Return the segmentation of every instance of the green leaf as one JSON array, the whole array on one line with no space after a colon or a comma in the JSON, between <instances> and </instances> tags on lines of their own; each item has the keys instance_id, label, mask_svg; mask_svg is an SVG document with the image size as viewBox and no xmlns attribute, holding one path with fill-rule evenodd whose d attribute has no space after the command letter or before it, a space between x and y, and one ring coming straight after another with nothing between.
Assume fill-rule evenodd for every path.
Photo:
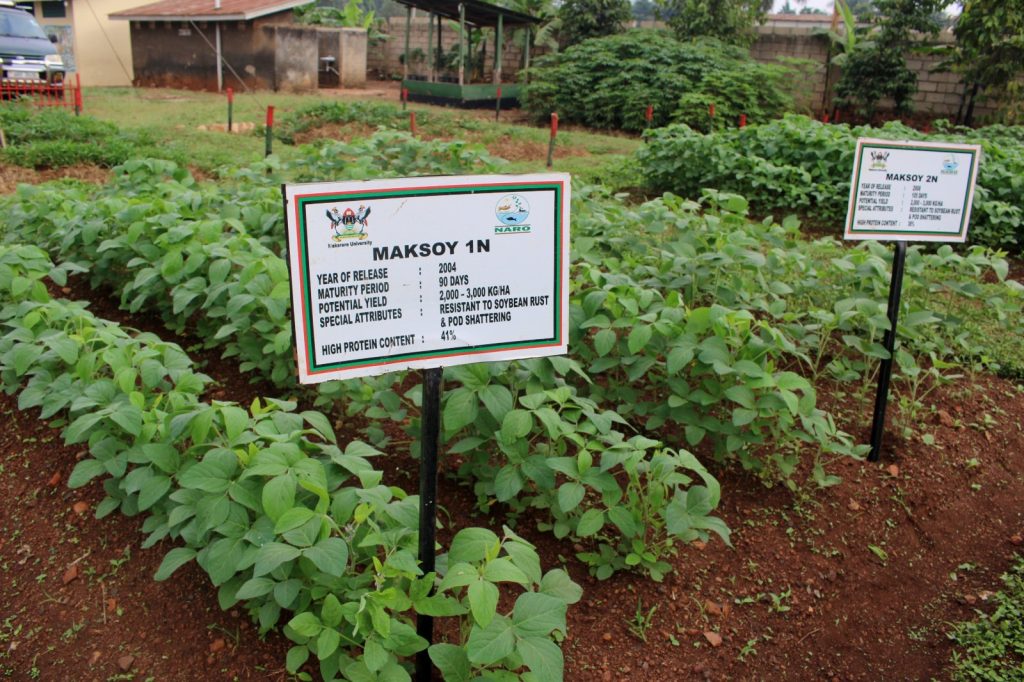
<instances>
[{"instance_id":1,"label":"green leaf","mask_svg":"<svg viewBox=\"0 0 1024 682\"><path fill-rule=\"evenodd\" d=\"M502 582L511 582L526 586L531 582L528 576L509 559L504 557L500 557L487 563L483 574L483 578L488 581L493 583ZM507 547L514 543L508 543Z\"/></svg>"},{"instance_id":2,"label":"green leaf","mask_svg":"<svg viewBox=\"0 0 1024 682\"><path fill-rule=\"evenodd\" d=\"M296 480L293 473L289 472L272 478L264 487L262 493L262 504L265 512L276 523L283 515L287 511L293 508L295 502L296 486Z\"/></svg>"},{"instance_id":3,"label":"green leaf","mask_svg":"<svg viewBox=\"0 0 1024 682\"><path fill-rule=\"evenodd\" d=\"M303 525L318 514L315 512L305 507L293 507L283 513L277 520L274 529L275 534L280 535Z\"/></svg>"},{"instance_id":4,"label":"green leaf","mask_svg":"<svg viewBox=\"0 0 1024 682\"><path fill-rule=\"evenodd\" d=\"M498 423L502 422L508 412L513 408L514 402L512 394L507 387L499 384L489 384L481 389L478 394L485 407Z\"/></svg>"},{"instance_id":5,"label":"green leaf","mask_svg":"<svg viewBox=\"0 0 1024 682\"><path fill-rule=\"evenodd\" d=\"M365 643L363 653L363 660L367 667L372 672L378 672L386 665L389 660L388 654L377 637L369 637Z\"/></svg>"},{"instance_id":6,"label":"green leaf","mask_svg":"<svg viewBox=\"0 0 1024 682\"><path fill-rule=\"evenodd\" d=\"M462 562L475 563L483 561L487 556L488 552L499 543L498 536L488 529L471 527L459 531L452 540L448 555L448 560L450 564Z\"/></svg>"},{"instance_id":7,"label":"green leaf","mask_svg":"<svg viewBox=\"0 0 1024 682\"><path fill-rule=\"evenodd\" d=\"M290 648L286 657L286 670L291 674L295 675L308 659L310 652L307 646L298 645Z\"/></svg>"},{"instance_id":8,"label":"green leaf","mask_svg":"<svg viewBox=\"0 0 1024 682\"><path fill-rule=\"evenodd\" d=\"M566 571L562 569L553 569L544 575L540 582L540 593L553 597L567 604L575 604L581 599L583 592L582 588L572 580Z\"/></svg>"},{"instance_id":9,"label":"green leaf","mask_svg":"<svg viewBox=\"0 0 1024 682\"><path fill-rule=\"evenodd\" d=\"M441 673L445 682L469 682L471 678L471 665L465 648L447 643L432 644L428 651L431 660Z\"/></svg>"},{"instance_id":10,"label":"green leaf","mask_svg":"<svg viewBox=\"0 0 1024 682\"><path fill-rule=\"evenodd\" d=\"M635 355L647 346L652 337L653 331L651 325L639 324L632 329L628 337L627 344L630 354Z\"/></svg>"},{"instance_id":11,"label":"green leaf","mask_svg":"<svg viewBox=\"0 0 1024 682\"><path fill-rule=\"evenodd\" d=\"M194 549L186 547L176 547L166 554L154 576L155 581L162 581L167 579L171 575L180 567L195 557L197 553Z\"/></svg>"},{"instance_id":12,"label":"green leaf","mask_svg":"<svg viewBox=\"0 0 1024 682\"><path fill-rule=\"evenodd\" d=\"M585 489L579 482L571 481L561 485L558 490L557 497L559 508L564 512L568 513L575 509L582 500L585 494Z\"/></svg>"},{"instance_id":13,"label":"green leaf","mask_svg":"<svg viewBox=\"0 0 1024 682\"><path fill-rule=\"evenodd\" d=\"M532 429L533 421L531 413L525 410L515 409L507 413L502 423L501 434L503 441L507 443L514 443L529 434Z\"/></svg>"},{"instance_id":14,"label":"green leaf","mask_svg":"<svg viewBox=\"0 0 1024 682\"><path fill-rule=\"evenodd\" d=\"M584 538L595 534L601 530L605 523L604 514L602 510L592 508L583 513L578 523L576 530L577 537Z\"/></svg>"},{"instance_id":15,"label":"green leaf","mask_svg":"<svg viewBox=\"0 0 1024 682\"><path fill-rule=\"evenodd\" d=\"M512 654L515 649L515 638L512 621L504 616L496 615L486 628L472 627L467 643L466 650L470 662L479 665L489 665L495 663Z\"/></svg>"},{"instance_id":16,"label":"green leaf","mask_svg":"<svg viewBox=\"0 0 1024 682\"><path fill-rule=\"evenodd\" d=\"M311 612L306 611L298 614L289 621L288 626L302 637L311 638L318 636L323 627L319 618Z\"/></svg>"},{"instance_id":17,"label":"green leaf","mask_svg":"<svg viewBox=\"0 0 1024 682\"><path fill-rule=\"evenodd\" d=\"M565 617L566 613L566 603L560 599L543 593L525 592L518 597L514 606L512 618L517 636L525 637L537 636L546 638L554 630L558 630L564 633L566 629Z\"/></svg>"},{"instance_id":18,"label":"green leaf","mask_svg":"<svg viewBox=\"0 0 1024 682\"><path fill-rule=\"evenodd\" d=\"M336 577L342 577L347 564L349 553L348 546L342 538L330 537L322 540L312 547L303 550L303 555L314 563L318 569L327 574Z\"/></svg>"},{"instance_id":19,"label":"green leaf","mask_svg":"<svg viewBox=\"0 0 1024 682\"><path fill-rule=\"evenodd\" d=\"M242 600L254 599L268 594L273 591L274 587L277 583L272 578L252 578L248 580L239 587L235 595L236 598Z\"/></svg>"},{"instance_id":20,"label":"green leaf","mask_svg":"<svg viewBox=\"0 0 1024 682\"><path fill-rule=\"evenodd\" d=\"M754 409L755 403L755 397L753 391L745 385L735 385L725 390L725 396L747 409Z\"/></svg>"},{"instance_id":21,"label":"green leaf","mask_svg":"<svg viewBox=\"0 0 1024 682\"><path fill-rule=\"evenodd\" d=\"M220 407L225 427L225 434L229 442L234 442L249 425L250 418L246 410L236 406L225 405Z\"/></svg>"},{"instance_id":22,"label":"green leaf","mask_svg":"<svg viewBox=\"0 0 1024 682\"><path fill-rule=\"evenodd\" d=\"M499 596L499 591L495 585L485 580L478 580L468 586L468 596L470 609L474 619L479 626L486 628L495 615Z\"/></svg>"},{"instance_id":23,"label":"green leaf","mask_svg":"<svg viewBox=\"0 0 1024 682\"><path fill-rule=\"evenodd\" d=\"M561 649L547 637L524 637L517 642L516 651L522 657L523 662L538 679L547 682L563 682L564 660Z\"/></svg>"},{"instance_id":24,"label":"green leaf","mask_svg":"<svg viewBox=\"0 0 1024 682\"><path fill-rule=\"evenodd\" d=\"M328 593L323 602L321 616L322 622L328 627L336 628L341 624L343 617L343 611L341 603L333 593Z\"/></svg>"},{"instance_id":25,"label":"green leaf","mask_svg":"<svg viewBox=\"0 0 1024 682\"><path fill-rule=\"evenodd\" d=\"M107 473L106 468L103 463L96 459L88 458L80 461L76 464L68 479L68 487L73 489L81 487L97 476L103 475Z\"/></svg>"},{"instance_id":26,"label":"green leaf","mask_svg":"<svg viewBox=\"0 0 1024 682\"><path fill-rule=\"evenodd\" d=\"M138 505L139 510L143 511L148 509L158 502L171 487L172 481L168 476L161 474L157 474L152 476L143 483L139 490Z\"/></svg>"},{"instance_id":27,"label":"green leaf","mask_svg":"<svg viewBox=\"0 0 1024 682\"><path fill-rule=\"evenodd\" d=\"M299 557L302 553L298 548L278 542L269 542L260 547L256 555L253 573L254 577L265 575L273 571L281 565Z\"/></svg>"},{"instance_id":28,"label":"green leaf","mask_svg":"<svg viewBox=\"0 0 1024 682\"><path fill-rule=\"evenodd\" d=\"M478 413L478 402L476 394L467 388L461 387L451 392L445 404L443 412L443 420L444 428L447 433L452 434L475 421Z\"/></svg>"},{"instance_id":29,"label":"green leaf","mask_svg":"<svg viewBox=\"0 0 1024 682\"><path fill-rule=\"evenodd\" d=\"M611 351L617 341L617 337L614 331L606 328L597 332L594 337L594 347L599 356L603 357Z\"/></svg>"}]
</instances>

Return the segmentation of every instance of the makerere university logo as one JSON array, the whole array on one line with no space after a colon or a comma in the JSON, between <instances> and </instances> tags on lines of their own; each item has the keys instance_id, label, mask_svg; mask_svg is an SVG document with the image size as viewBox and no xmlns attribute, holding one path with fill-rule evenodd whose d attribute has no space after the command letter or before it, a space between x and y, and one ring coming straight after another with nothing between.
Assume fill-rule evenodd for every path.
<instances>
[{"instance_id":1,"label":"makerere university logo","mask_svg":"<svg viewBox=\"0 0 1024 682\"><path fill-rule=\"evenodd\" d=\"M330 227L333 233L332 239L337 243L347 239L366 239L369 235L365 232L369 225L368 218L371 212L371 207L360 204L356 210L348 206L342 212L336 207L327 210L326 215L330 223Z\"/></svg>"},{"instance_id":2,"label":"makerere university logo","mask_svg":"<svg viewBox=\"0 0 1024 682\"><path fill-rule=\"evenodd\" d=\"M526 233L530 232L530 226L525 224L530 212L530 207L526 198L518 194L510 194L502 197L497 203L495 211L496 216L502 225L495 227L495 234L503 234Z\"/></svg>"}]
</instances>

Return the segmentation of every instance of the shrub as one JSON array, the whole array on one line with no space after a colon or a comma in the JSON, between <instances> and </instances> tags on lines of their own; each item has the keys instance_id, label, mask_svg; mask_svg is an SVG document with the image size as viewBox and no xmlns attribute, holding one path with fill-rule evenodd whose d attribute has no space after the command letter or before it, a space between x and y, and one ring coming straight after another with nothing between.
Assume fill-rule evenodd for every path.
<instances>
[{"instance_id":1,"label":"shrub","mask_svg":"<svg viewBox=\"0 0 1024 682\"><path fill-rule=\"evenodd\" d=\"M653 125L662 126L672 121L681 122L703 131L712 127L707 105L714 103L720 125L732 125L738 115L745 112L749 121L764 121L781 115L792 102L779 86L788 69L755 63L744 50L709 39L683 43L664 32L649 30L634 30L614 36L589 39L560 53L541 58L530 71L523 104L532 117L542 120L556 110L563 121L579 123L598 128L640 131L647 127L644 115L647 105L653 105Z\"/></svg>"},{"instance_id":2,"label":"shrub","mask_svg":"<svg viewBox=\"0 0 1024 682\"><path fill-rule=\"evenodd\" d=\"M791 116L769 123L705 135L685 125L673 125L647 133L647 143L637 154L646 185L654 191L671 191L696 199L703 188L712 187L745 195L759 211L813 211L817 220L839 221L845 216L850 189L850 177L857 137L891 139L931 139L982 144L983 151L971 224L971 240L977 244L1020 251L1024 239L1024 147L1019 130L1001 125L983 129L954 128L940 122L937 135L929 136L895 122L876 128L868 126L826 125L801 116Z\"/></svg>"}]
</instances>

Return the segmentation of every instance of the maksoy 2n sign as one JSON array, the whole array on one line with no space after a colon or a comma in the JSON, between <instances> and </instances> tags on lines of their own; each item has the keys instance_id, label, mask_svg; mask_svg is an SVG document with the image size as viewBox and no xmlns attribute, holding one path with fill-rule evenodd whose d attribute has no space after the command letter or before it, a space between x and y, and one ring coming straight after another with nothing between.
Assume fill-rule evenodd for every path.
<instances>
[{"instance_id":1,"label":"maksoy 2n sign","mask_svg":"<svg viewBox=\"0 0 1024 682\"><path fill-rule=\"evenodd\" d=\"M872 239L941 242L962 242L966 240L980 153L980 146L962 144L859 139L857 145L845 235L845 239Z\"/></svg>"},{"instance_id":2,"label":"maksoy 2n sign","mask_svg":"<svg viewBox=\"0 0 1024 682\"><path fill-rule=\"evenodd\" d=\"M463 176L288 185L284 188L299 378L304 383L370 375L407 368L424 368L567 353L570 178L563 173L519 176Z\"/></svg>"},{"instance_id":3,"label":"maksoy 2n sign","mask_svg":"<svg viewBox=\"0 0 1024 682\"><path fill-rule=\"evenodd\" d=\"M980 146L937 142L858 139L844 238L854 240L874 239L896 241L887 309L889 328L883 335L883 346L889 355L880 364L868 460L876 461L880 458L897 328L903 277L908 241L943 242L966 242L981 151Z\"/></svg>"}]
</instances>

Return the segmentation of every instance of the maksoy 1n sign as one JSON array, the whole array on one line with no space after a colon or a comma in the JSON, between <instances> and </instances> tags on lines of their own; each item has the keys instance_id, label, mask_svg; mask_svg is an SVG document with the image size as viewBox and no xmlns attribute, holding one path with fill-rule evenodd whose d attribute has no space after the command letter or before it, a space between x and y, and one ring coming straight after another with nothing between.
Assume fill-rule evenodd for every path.
<instances>
[{"instance_id":1,"label":"maksoy 1n sign","mask_svg":"<svg viewBox=\"0 0 1024 682\"><path fill-rule=\"evenodd\" d=\"M913 142L859 139L857 145L845 235L846 239L904 240L938 242L964 242L966 238L981 150L979 146L947 143Z\"/></svg>"},{"instance_id":2,"label":"maksoy 1n sign","mask_svg":"<svg viewBox=\"0 0 1024 682\"><path fill-rule=\"evenodd\" d=\"M887 311L890 327L884 334L883 345L890 356L881 362L871 433L869 461L877 461L880 456L887 404L907 247L907 241L940 242L966 242L981 151L980 146L948 143L859 139L857 144L844 238L854 240L892 240L896 242Z\"/></svg>"},{"instance_id":3,"label":"maksoy 1n sign","mask_svg":"<svg viewBox=\"0 0 1024 682\"><path fill-rule=\"evenodd\" d=\"M555 173L518 176L437 177L288 185L284 186L295 331L300 382L305 383L378 374L406 368L424 368L567 353L570 177Z\"/></svg>"}]
</instances>

